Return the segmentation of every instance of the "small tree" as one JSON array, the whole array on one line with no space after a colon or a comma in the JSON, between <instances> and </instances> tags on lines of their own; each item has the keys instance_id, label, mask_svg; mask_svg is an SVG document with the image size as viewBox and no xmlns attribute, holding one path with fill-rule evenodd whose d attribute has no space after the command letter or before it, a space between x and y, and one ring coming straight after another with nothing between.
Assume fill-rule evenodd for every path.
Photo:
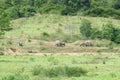
<instances>
[{"instance_id":1,"label":"small tree","mask_svg":"<svg viewBox=\"0 0 120 80\"><path fill-rule=\"evenodd\" d=\"M94 27L91 31L91 37L90 35L91 39L102 39L102 31L99 30L95 28Z\"/></svg>"},{"instance_id":2,"label":"small tree","mask_svg":"<svg viewBox=\"0 0 120 80\"><path fill-rule=\"evenodd\" d=\"M7 13L3 13L5 12L1 9L0 10L0 38L3 34L4 36L4 31L7 31L11 29L10 26L10 20L6 14Z\"/></svg>"},{"instance_id":3,"label":"small tree","mask_svg":"<svg viewBox=\"0 0 120 80\"><path fill-rule=\"evenodd\" d=\"M91 28L92 30L91 26L91 22L89 20L85 19L84 20L83 18L82 23L80 27L80 31L82 35L86 38L90 38L91 32Z\"/></svg>"},{"instance_id":4,"label":"small tree","mask_svg":"<svg viewBox=\"0 0 120 80\"><path fill-rule=\"evenodd\" d=\"M120 44L120 35L119 32L120 34L120 29L118 28L116 28L112 25L114 24L108 23L107 24L103 26L102 34L102 38L105 39L112 41L118 44Z\"/></svg>"},{"instance_id":5,"label":"small tree","mask_svg":"<svg viewBox=\"0 0 120 80\"><path fill-rule=\"evenodd\" d=\"M120 9L120 0L115 0L114 7L116 9Z\"/></svg>"},{"instance_id":6,"label":"small tree","mask_svg":"<svg viewBox=\"0 0 120 80\"><path fill-rule=\"evenodd\" d=\"M120 44L120 29L119 28L115 28L114 31L114 36L112 40L113 41L118 44Z\"/></svg>"},{"instance_id":7,"label":"small tree","mask_svg":"<svg viewBox=\"0 0 120 80\"><path fill-rule=\"evenodd\" d=\"M104 39L111 40L111 42L114 36L114 29L113 24L109 23L108 23L104 25L103 24L102 37Z\"/></svg>"}]
</instances>

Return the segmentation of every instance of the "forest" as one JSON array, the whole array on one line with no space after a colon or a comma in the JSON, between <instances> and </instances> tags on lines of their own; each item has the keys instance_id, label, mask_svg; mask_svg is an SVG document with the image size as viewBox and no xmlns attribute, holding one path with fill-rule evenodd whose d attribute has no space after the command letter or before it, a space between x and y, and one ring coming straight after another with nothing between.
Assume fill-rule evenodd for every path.
<instances>
[{"instance_id":1,"label":"forest","mask_svg":"<svg viewBox=\"0 0 120 80\"><path fill-rule=\"evenodd\" d=\"M50 13L65 15L71 15L73 16L78 14L81 15L85 16L87 15L95 17L97 16L104 17L112 17L118 19L120 19L120 0L0 0L0 9L4 10L2 11L1 12L5 11L3 12L7 13L8 17L12 18L13 19L19 18L22 17L27 17L32 16L37 13L43 14Z\"/></svg>"}]
</instances>

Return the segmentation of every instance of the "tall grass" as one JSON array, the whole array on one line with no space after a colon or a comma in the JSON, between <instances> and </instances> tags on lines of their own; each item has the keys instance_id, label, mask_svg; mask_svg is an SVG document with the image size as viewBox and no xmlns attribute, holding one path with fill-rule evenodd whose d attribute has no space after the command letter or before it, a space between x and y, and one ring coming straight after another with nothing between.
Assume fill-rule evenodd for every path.
<instances>
[{"instance_id":1,"label":"tall grass","mask_svg":"<svg viewBox=\"0 0 120 80\"><path fill-rule=\"evenodd\" d=\"M43 68L45 67L37 66L38 67L35 66L32 71L32 73L35 77L37 75L45 77L62 77L60 76L65 77L79 77L87 74L89 72L85 69L80 67L74 66L76 67L68 66L58 66Z\"/></svg>"}]
</instances>

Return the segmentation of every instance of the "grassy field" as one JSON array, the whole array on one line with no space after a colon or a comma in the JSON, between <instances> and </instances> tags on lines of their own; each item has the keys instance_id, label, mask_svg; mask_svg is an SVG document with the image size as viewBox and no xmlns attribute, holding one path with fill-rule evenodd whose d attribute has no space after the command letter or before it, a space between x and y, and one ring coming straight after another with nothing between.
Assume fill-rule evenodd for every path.
<instances>
[{"instance_id":1,"label":"grassy field","mask_svg":"<svg viewBox=\"0 0 120 80\"><path fill-rule=\"evenodd\" d=\"M77 35L81 36L80 31L79 33L79 28L81 24L81 20L84 19L89 19L87 20L91 21L92 25L93 28L97 28L101 29L102 25L107 23L109 22L114 23L112 24L116 26L114 27L120 27L120 21L118 20L113 19L109 18L94 17L90 17L76 16L62 16L53 14L50 14L46 15L37 15L33 17L27 18L23 18L12 21L12 27L15 28L11 31L6 33L5 37L10 38L10 37L13 38L11 37L15 38L13 37L22 38L27 38L40 39L42 33L45 32L49 34L49 35L53 35L57 34L58 36L53 38L57 38L61 37L59 31L60 30L65 34L73 35Z\"/></svg>"},{"instance_id":2,"label":"grassy field","mask_svg":"<svg viewBox=\"0 0 120 80\"><path fill-rule=\"evenodd\" d=\"M11 27L13 27L13 30L6 32L4 39L0 40L0 45L2 48L2 49L0 48L0 49L6 51L7 53L11 52L9 50L9 48L13 47L11 48L19 49L20 51L20 53L56 53L63 52L61 53L69 52L67 53L82 52L120 52L119 47L113 46L111 46L115 49L110 50L112 49L108 47L110 42L111 41L103 40L97 40L93 41L95 44L95 46L90 48L81 48L79 45L82 40L83 40L83 36L80 33L79 28L81 24L81 20L84 19L88 19L93 24L91 24L93 28L101 29L102 25L103 25L109 22L114 23L112 24L116 27L120 27L120 20L117 20L109 18L95 17L76 16L64 16L52 14L47 14L43 15L37 14L37 15L32 17L26 18L22 18L15 20L11 21ZM67 42L65 47L59 48L58 49L55 45L55 41L59 39L62 40L63 40L66 42ZM24 43L22 47L18 46L19 41L20 42Z\"/></svg>"},{"instance_id":3,"label":"grassy field","mask_svg":"<svg viewBox=\"0 0 120 80\"><path fill-rule=\"evenodd\" d=\"M111 22L113 23L115 27L120 27L120 21L109 18L93 17L71 16L63 16L51 14L47 15L37 15L33 17L27 18L23 18L15 20L11 22L11 26L13 27L13 30L6 32L5 37L1 40L0 41L0 80L119 80L120 78L120 52L119 45L114 44L111 46L109 46L110 41L104 40L94 40L94 44L95 43L93 47L80 47L79 44L82 40L83 39L79 31L79 28L81 24L81 20L83 19L87 19L92 22L92 27L95 28L101 29L102 25L108 23L106 22ZM58 40L56 39L73 40L67 42L65 47L56 47L55 44L55 40ZM2 50L6 53L12 55L10 56L2 55ZM11 51L10 48L13 48L17 50L19 50L15 52ZM23 43L23 46L18 46L19 41ZM32 54L30 55L25 55L27 54ZM18 56L16 55L18 52ZM15 54L14 56L11 54Z\"/></svg>"},{"instance_id":4,"label":"grassy field","mask_svg":"<svg viewBox=\"0 0 120 80\"><path fill-rule=\"evenodd\" d=\"M120 80L120 59L120 55L113 55L107 54L105 55L97 55L95 56L91 55L73 56L0 56L0 80Z\"/></svg>"}]
</instances>

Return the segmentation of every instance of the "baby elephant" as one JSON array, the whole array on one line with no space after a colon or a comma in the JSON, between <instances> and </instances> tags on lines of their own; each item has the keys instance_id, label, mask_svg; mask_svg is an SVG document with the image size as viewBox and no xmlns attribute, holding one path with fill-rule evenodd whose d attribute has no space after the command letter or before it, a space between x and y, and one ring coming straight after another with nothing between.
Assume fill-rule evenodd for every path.
<instances>
[{"instance_id":1,"label":"baby elephant","mask_svg":"<svg viewBox=\"0 0 120 80\"><path fill-rule=\"evenodd\" d=\"M55 42L55 44L57 47L61 47L65 46L65 42L58 40Z\"/></svg>"}]
</instances>

